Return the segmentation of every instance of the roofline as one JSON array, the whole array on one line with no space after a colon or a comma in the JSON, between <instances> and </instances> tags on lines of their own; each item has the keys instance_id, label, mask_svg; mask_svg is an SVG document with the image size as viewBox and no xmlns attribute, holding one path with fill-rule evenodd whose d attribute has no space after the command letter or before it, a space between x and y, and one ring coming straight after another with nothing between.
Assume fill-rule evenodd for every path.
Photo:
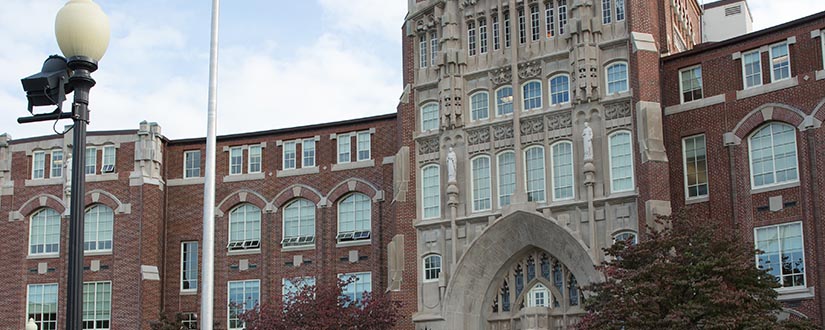
<instances>
[{"instance_id":1,"label":"roofline","mask_svg":"<svg viewBox=\"0 0 825 330\"><path fill-rule=\"evenodd\" d=\"M783 30L793 26L802 25L821 19L825 18L825 10L802 18L764 29L760 30L736 37L713 43L703 43L696 47L690 50L667 56L662 58L662 62L674 60L704 52L714 50L736 44L749 39L753 39Z\"/></svg>"},{"instance_id":2,"label":"roofline","mask_svg":"<svg viewBox=\"0 0 825 330\"><path fill-rule=\"evenodd\" d=\"M17 139L11 139L8 144L15 144L33 142L50 140L59 138L63 138L62 135L56 134L48 135L32 137ZM87 132L87 136L93 136L116 135L132 135L137 134L138 130L134 129L127 130L115 130L97 131L93 131Z\"/></svg>"},{"instance_id":3,"label":"roofline","mask_svg":"<svg viewBox=\"0 0 825 330\"><path fill-rule=\"evenodd\" d=\"M341 126L365 123L393 119L397 118L397 112L367 117L345 120L341 121L307 125L294 127L276 129L263 131L222 135L216 137L216 141L222 141L245 138L251 138L269 135L284 134L301 131L310 130L315 130ZM206 137L199 137L197 138L192 138L169 140L168 145L200 143L205 143Z\"/></svg>"}]
</instances>

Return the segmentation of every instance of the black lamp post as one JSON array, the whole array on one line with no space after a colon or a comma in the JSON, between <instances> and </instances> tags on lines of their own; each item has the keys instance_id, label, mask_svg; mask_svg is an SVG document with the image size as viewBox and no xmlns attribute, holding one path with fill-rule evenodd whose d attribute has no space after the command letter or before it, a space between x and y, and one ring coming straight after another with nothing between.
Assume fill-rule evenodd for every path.
<instances>
[{"instance_id":1,"label":"black lamp post","mask_svg":"<svg viewBox=\"0 0 825 330\"><path fill-rule=\"evenodd\" d=\"M90 73L97 71L97 63L102 57L108 46L110 35L108 18L98 5L91 0L69 0L58 13L55 22L55 32L60 49L68 60L58 56L51 56L46 62L41 73L22 79L29 103L29 110L34 116L19 118L17 122L22 123L69 118L73 120L73 130L70 215L68 258L68 270L66 314L67 318L66 330L82 330L83 265L85 174L86 128L89 121L89 90L96 84ZM74 90L74 100L70 112L62 112L62 103L66 93ZM42 114L33 114L33 106L58 105L54 112Z\"/></svg>"}]
</instances>

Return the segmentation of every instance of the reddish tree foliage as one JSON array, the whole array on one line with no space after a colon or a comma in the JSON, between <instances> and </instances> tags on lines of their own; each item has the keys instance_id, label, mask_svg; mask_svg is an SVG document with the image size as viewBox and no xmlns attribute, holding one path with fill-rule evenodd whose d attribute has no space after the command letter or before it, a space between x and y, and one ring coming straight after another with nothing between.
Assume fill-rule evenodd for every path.
<instances>
[{"instance_id":1,"label":"reddish tree foliage","mask_svg":"<svg viewBox=\"0 0 825 330\"><path fill-rule=\"evenodd\" d=\"M817 328L806 321L778 322L777 317L783 305L776 300L778 284L773 276L755 267L755 251L751 242L744 241L734 231L683 212L677 212L671 217L660 219L659 224L666 229L650 232L646 239L635 245L625 242L619 242L605 251L613 258L600 267L607 280L585 289L591 291L585 305L588 313L578 325L579 329L810 329Z\"/></svg>"},{"instance_id":2,"label":"reddish tree foliage","mask_svg":"<svg viewBox=\"0 0 825 330\"><path fill-rule=\"evenodd\" d=\"M342 294L344 288L356 279L352 278L345 280L338 279L336 283L332 284L307 285L301 284L295 292L287 293L282 303L275 304L267 303L258 306L240 315L239 319L245 322L247 330L284 330L288 329L307 330L360 329L369 330L380 330L389 329L394 326L399 318L400 302L390 300L387 294L379 293L364 293L361 300L351 302L351 298ZM291 283L301 283L301 279L296 279Z\"/></svg>"}]
</instances>

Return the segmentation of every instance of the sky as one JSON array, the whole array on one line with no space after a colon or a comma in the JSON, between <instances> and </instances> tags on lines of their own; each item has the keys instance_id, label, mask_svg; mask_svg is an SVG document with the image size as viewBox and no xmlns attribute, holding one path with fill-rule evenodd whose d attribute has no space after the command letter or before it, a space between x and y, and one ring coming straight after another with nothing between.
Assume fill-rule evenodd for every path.
<instances>
[{"instance_id":1,"label":"sky","mask_svg":"<svg viewBox=\"0 0 825 330\"><path fill-rule=\"evenodd\" d=\"M313 124L390 113L394 112L402 92L401 33L407 0L231 0L221 2L218 90L218 134L223 135ZM90 95L90 131L136 129L141 121L159 122L164 135L173 139L205 136L206 128L211 0L95 0L108 15L112 29L109 47L93 77L97 82ZM54 134L53 129L72 124L69 120L21 125L15 119L27 115L25 94L19 80L37 72L48 55L60 53L53 32L54 17L66 0L3 0L3 9L0 13L0 44L5 45L0 57L0 133L8 133L15 139ZM754 31L825 10L825 0L750 0L749 4L754 20ZM53 108L35 108L36 113L51 112Z\"/></svg>"}]
</instances>

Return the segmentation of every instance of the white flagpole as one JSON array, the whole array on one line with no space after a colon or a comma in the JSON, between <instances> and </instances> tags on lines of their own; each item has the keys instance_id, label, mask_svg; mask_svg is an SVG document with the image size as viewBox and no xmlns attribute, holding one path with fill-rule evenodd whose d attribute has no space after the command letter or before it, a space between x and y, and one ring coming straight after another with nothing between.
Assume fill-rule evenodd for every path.
<instances>
[{"instance_id":1,"label":"white flagpole","mask_svg":"<svg viewBox=\"0 0 825 330\"><path fill-rule=\"evenodd\" d=\"M201 309L199 321L200 328L204 330L212 330L214 324L213 320L214 284L214 231L215 209L215 179L217 96L218 43L219 6L220 0L213 0L212 10L211 37L209 72L208 113L206 148L206 154L203 214L202 280L201 291Z\"/></svg>"}]
</instances>

